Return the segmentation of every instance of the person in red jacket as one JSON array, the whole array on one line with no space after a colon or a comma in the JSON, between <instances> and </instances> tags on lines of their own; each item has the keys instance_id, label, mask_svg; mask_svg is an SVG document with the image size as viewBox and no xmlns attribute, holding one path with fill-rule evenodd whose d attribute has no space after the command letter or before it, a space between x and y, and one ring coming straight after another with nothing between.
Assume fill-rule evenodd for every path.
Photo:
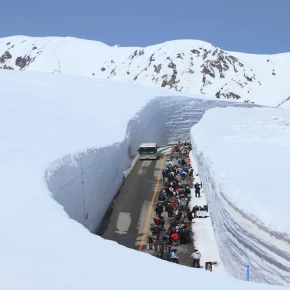
<instances>
[{"instance_id":1,"label":"person in red jacket","mask_svg":"<svg viewBox=\"0 0 290 290\"><path fill-rule=\"evenodd\" d=\"M171 238L173 242L174 245L176 246L178 242L179 237L178 233L173 233L171 236Z\"/></svg>"}]
</instances>

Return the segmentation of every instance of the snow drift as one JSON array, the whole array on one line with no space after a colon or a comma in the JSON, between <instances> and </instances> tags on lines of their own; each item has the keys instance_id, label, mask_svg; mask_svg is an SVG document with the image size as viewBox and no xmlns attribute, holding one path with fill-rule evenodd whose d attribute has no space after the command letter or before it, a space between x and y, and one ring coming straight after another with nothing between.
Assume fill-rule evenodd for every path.
<instances>
[{"instance_id":1,"label":"snow drift","mask_svg":"<svg viewBox=\"0 0 290 290\"><path fill-rule=\"evenodd\" d=\"M199 168L200 177L203 183L210 210L221 257L229 273L242 280L245 276L245 265L251 264L251 276L254 281L289 286L290 254L290 234L288 205L289 201L289 180L288 176L290 159L290 115L288 111L280 109L256 108L247 109L241 108L217 108L206 112L201 121L191 129L191 135L193 146L193 152Z\"/></svg>"},{"instance_id":2,"label":"snow drift","mask_svg":"<svg viewBox=\"0 0 290 290\"><path fill-rule=\"evenodd\" d=\"M1 266L1 288L6 289L97 289L148 289L148 283L142 282L149 271L156 272L162 268L165 273L174 273L183 277L192 277L196 286L210 289L219 285L225 289L275 289L271 286L239 281L232 278L179 266L155 259L146 254L136 252L94 235L79 223L69 218L65 210L76 219L82 219L82 223L88 228L94 228L106 206L105 202L111 199L115 189L121 181L123 170L128 167L130 161L128 152L134 152L134 142L138 142L137 128L144 132L152 125L146 116L155 118L165 110L172 117L176 111L175 121L180 113L179 105L188 104L188 114L192 107L201 111L216 104L198 99L170 97L157 99L164 91L107 81L94 81L83 78L50 75L38 73L10 73L2 71L0 75L1 161L0 165L1 201L0 221L2 238L0 242ZM186 130L175 135L169 129L176 124L164 116L168 129L161 126L163 119L156 128L165 129L143 137L145 138L163 135L158 141L166 141L187 134ZM179 121L189 128L195 121L188 121L179 116ZM183 288L188 286L188 279L182 279L178 285ZM163 286L167 288L171 287L171 280L163 280ZM169 105L170 112L160 105ZM150 114L152 103L156 111ZM53 197L63 203L62 207ZM154 289L161 286L149 286ZM127 147L132 142L133 148Z\"/></svg>"},{"instance_id":3,"label":"snow drift","mask_svg":"<svg viewBox=\"0 0 290 290\"><path fill-rule=\"evenodd\" d=\"M66 74L97 78L105 78L124 81L132 83L157 87L161 87L173 90L219 98L259 104L270 106L281 106L290 96L290 88L289 84L290 72L288 65L290 61L290 53L271 55L254 55L225 51L209 43L197 40L175 40L147 47L122 47L116 46L112 47L97 41L84 40L70 37L38 37L14 36L0 39L0 69L36 71Z\"/></svg>"}]
</instances>

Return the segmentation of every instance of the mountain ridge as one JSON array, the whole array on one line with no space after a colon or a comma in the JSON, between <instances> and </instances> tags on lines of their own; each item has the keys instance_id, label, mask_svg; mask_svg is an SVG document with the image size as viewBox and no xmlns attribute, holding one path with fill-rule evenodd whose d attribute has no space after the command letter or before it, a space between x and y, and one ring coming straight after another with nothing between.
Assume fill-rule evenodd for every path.
<instances>
[{"instance_id":1,"label":"mountain ridge","mask_svg":"<svg viewBox=\"0 0 290 290\"><path fill-rule=\"evenodd\" d=\"M269 55L258 55L227 51L200 40L174 40L146 47L131 47L109 46L101 42L90 40L85 40L72 37L40 37L12 36L0 39L0 69L36 71L112 79L149 86L160 87L183 92L208 96L223 99L227 99L276 107L286 103L290 96L290 86L288 82L290 75L286 65L290 63L290 53L284 53Z\"/></svg>"}]
</instances>

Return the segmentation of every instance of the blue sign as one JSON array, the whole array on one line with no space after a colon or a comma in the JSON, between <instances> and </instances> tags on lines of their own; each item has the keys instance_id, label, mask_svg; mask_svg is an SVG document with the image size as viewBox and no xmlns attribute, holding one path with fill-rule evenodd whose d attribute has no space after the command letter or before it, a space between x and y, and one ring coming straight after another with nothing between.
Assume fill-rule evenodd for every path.
<instances>
[{"instance_id":1,"label":"blue sign","mask_svg":"<svg viewBox=\"0 0 290 290\"><path fill-rule=\"evenodd\" d=\"M88 220L88 212L85 217L86 220Z\"/></svg>"},{"instance_id":2,"label":"blue sign","mask_svg":"<svg viewBox=\"0 0 290 290\"><path fill-rule=\"evenodd\" d=\"M246 277L247 281L250 281L250 265L247 265L246 268Z\"/></svg>"}]
</instances>

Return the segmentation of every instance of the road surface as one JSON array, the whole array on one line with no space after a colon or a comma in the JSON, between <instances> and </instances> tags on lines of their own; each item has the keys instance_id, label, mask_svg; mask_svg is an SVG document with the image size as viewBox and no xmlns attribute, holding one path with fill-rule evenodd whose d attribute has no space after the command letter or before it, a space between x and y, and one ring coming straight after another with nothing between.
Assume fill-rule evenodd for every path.
<instances>
[{"instance_id":1,"label":"road surface","mask_svg":"<svg viewBox=\"0 0 290 290\"><path fill-rule=\"evenodd\" d=\"M137 250L147 252L152 255L154 251L147 251L146 235L150 233L149 228L155 213L153 209L159 191L162 186L162 177L161 172L165 167L166 156L159 153L159 160L138 160L122 186L107 212L97 232L95 233L106 239L112 240L117 242L121 245ZM177 246L179 256L181 264L191 266L191 260L190 256L193 251L193 243L186 245L181 245ZM165 212L163 215L168 216ZM168 223L164 225L169 226Z\"/></svg>"}]
</instances>

